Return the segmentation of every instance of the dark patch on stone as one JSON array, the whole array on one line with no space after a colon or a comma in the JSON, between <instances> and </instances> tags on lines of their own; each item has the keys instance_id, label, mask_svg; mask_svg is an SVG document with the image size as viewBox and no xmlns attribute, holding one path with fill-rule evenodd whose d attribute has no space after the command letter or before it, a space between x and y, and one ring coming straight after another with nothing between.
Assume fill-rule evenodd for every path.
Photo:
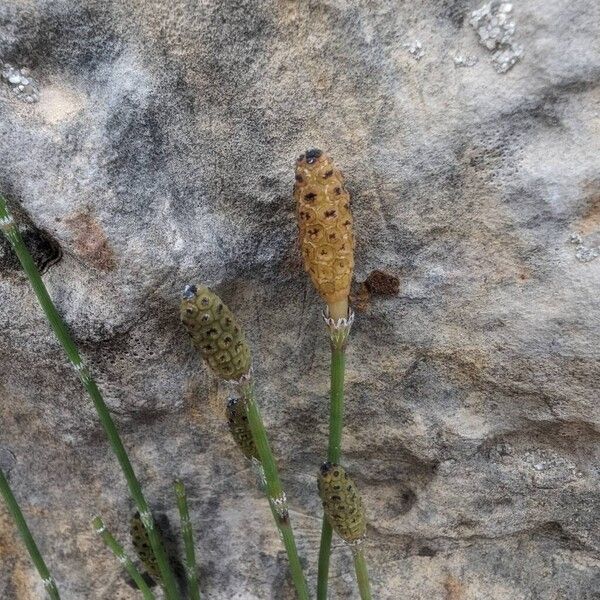
<instances>
[{"instance_id":1,"label":"dark patch on stone","mask_svg":"<svg viewBox=\"0 0 600 600\"><path fill-rule=\"evenodd\" d=\"M68 216L64 221L67 226L71 229L73 236L73 243L76 254L88 264L99 270L107 272L113 270L117 264L114 252L110 244L106 234L99 220L88 210L80 211Z\"/></svg>"},{"instance_id":2,"label":"dark patch on stone","mask_svg":"<svg viewBox=\"0 0 600 600\"><path fill-rule=\"evenodd\" d=\"M414 505L417 499L415 492L411 488L407 488L402 491L400 496L401 502L401 507L399 507L399 513L402 514L409 512Z\"/></svg>"},{"instance_id":3,"label":"dark patch on stone","mask_svg":"<svg viewBox=\"0 0 600 600\"><path fill-rule=\"evenodd\" d=\"M110 136L114 159L107 167L108 174L115 189L126 195L129 201L122 209L123 213L134 213L138 210L147 210L153 199L150 195L150 190L139 192L145 189L149 177L155 182L158 174L168 174L167 157L165 151L168 146L165 130L168 125L168 116L160 106L153 104L142 108L132 99L125 98L114 110L107 121L106 129Z\"/></svg>"},{"instance_id":4,"label":"dark patch on stone","mask_svg":"<svg viewBox=\"0 0 600 600\"><path fill-rule=\"evenodd\" d=\"M428 546L422 546L417 550L417 554L418 556L427 557L434 557L436 556L438 552L434 549Z\"/></svg>"},{"instance_id":5,"label":"dark patch on stone","mask_svg":"<svg viewBox=\"0 0 600 600\"><path fill-rule=\"evenodd\" d=\"M443 20L450 21L454 27L461 28L465 22L465 18L469 16L470 12L470 4L465 0L443 0L439 9L438 16Z\"/></svg>"},{"instance_id":6,"label":"dark patch on stone","mask_svg":"<svg viewBox=\"0 0 600 600\"><path fill-rule=\"evenodd\" d=\"M27 214L13 202L9 202L9 208L25 244L41 274L46 273L50 268L61 260L63 255L61 247L57 240L44 230L35 226ZM0 235L0 274L23 273L21 265L9 242L4 235Z\"/></svg>"},{"instance_id":7,"label":"dark patch on stone","mask_svg":"<svg viewBox=\"0 0 600 600\"><path fill-rule=\"evenodd\" d=\"M264 176L262 177L261 178L261 187L264 189L268 190L272 190L276 188L280 180L276 177L270 176Z\"/></svg>"},{"instance_id":8,"label":"dark patch on stone","mask_svg":"<svg viewBox=\"0 0 600 600\"><path fill-rule=\"evenodd\" d=\"M34 68L54 67L77 73L94 71L100 64L113 62L122 50L122 42L110 24L111 14L107 8L74 5L63 5L62 10L58 5L54 11L22 13L15 26L20 32L13 46L0 47L3 51L3 61L25 64Z\"/></svg>"}]
</instances>

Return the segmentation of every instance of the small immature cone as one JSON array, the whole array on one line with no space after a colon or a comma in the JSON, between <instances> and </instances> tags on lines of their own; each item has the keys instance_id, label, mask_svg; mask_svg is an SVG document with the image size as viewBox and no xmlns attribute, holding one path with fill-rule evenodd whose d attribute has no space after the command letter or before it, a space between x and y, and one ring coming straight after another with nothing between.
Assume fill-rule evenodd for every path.
<instances>
[{"instance_id":1,"label":"small immature cone","mask_svg":"<svg viewBox=\"0 0 600 600\"><path fill-rule=\"evenodd\" d=\"M228 402L226 411L230 431L234 440L244 455L250 460L254 459L260 463L260 460L256 446L249 426L244 399L232 398Z\"/></svg>"},{"instance_id":2,"label":"small immature cone","mask_svg":"<svg viewBox=\"0 0 600 600\"><path fill-rule=\"evenodd\" d=\"M181 320L192 339L193 344L213 371L222 379L238 381L241 377L249 372L251 365L251 353L243 332L230 310L216 294L204 286L186 286L181 306Z\"/></svg>"},{"instance_id":3,"label":"small immature cone","mask_svg":"<svg viewBox=\"0 0 600 600\"><path fill-rule=\"evenodd\" d=\"M356 543L361 541L366 533L366 517L361 498L353 482L349 477L342 466L326 462L321 466L318 479L318 488L325 514L333 529L348 543Z\"/></svg>"},{"instance_id":4,"label":"small immature cone","mask_svg":"<svg viewBox=\"0 0 600 600\"><path fill-rule=\"evenodd\" d=\"M319 150L313 149L300 156L296 164L294 195L296 202L301 250L303 255L305 268L309 274L315 287L328 304L330 315L335 319L347 317L347 306L354 264L354 241L352 216L350 210L350 197L344 186L343 175L330 158Z\"/></svg>"},{"instance_id":5,"label":"small immature cone","mask_svg":"<svg viewBox=\"0 0 600 600\"><path fill-rule=\"evenodd\" d=\"M139 512L136 512L132 518L130 524L130 534L135 551L138 557L143 564L147 572L155 581L160 582L161 578L159 566L151 547L147 532L141 520Z\"/></svg>"}]
</instances>

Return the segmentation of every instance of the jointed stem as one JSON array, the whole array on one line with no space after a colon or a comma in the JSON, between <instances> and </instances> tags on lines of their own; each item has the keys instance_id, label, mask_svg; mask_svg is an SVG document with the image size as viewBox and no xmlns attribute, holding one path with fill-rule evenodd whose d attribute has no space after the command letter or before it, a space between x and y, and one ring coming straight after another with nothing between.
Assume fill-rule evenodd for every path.
<instances>
[{"instance_id":1,"label":"jointed stem","mask_svg":"<svg viewBox=\"0 0 600 600\"><path fill-rule=\"evenodd\" d=\"M6 236L18 257L51 327L77 372L82 383L92 400L99 418L126 479L132 497L141 516L160 570L167 600L177 600L179 596L175 580L171 570L151 513L112 418L99 390L88 369L83 363L78 351L64 323L50 297L31 256L24 243L16 225L7 209L4 199L0 195L0 228Z\"/></svg>"},{"instance_id":2,"label":"jointed stem","mask_svg":"<svg viewBox=\"0 0 600 600\"><path fill-rule=\"evenodd\" d=\"M327 600L328 580L330 557L330 553L333 531L331 526L326 517L324 515L322 523L322 528L319 555L318 570L317 593L317 600Z\"/></svg>"},{"instance_id":3,"label":"jointed stem","mask_svg":"<svg viewBox=\"0 0 600 600\"><path fill-rule=\"evenodd\" d=\"M343 425L344 393L345 353L345 344L332 344L331 357L331 375L330 404L329 439L328 450L328 462L339 463L341 455L341 442ZM327 600L329 564L332 536L332 528L325 515L323 519L319 557L317 591L317 600Z\"/></svg>"},{"instance_id":4,"label":"jointed stem","mask_svg":"<svg viewBox=\"0 0 600 600\"><path fill-rule=\"evenodd\" d=\"M106 528L100 516L93 518L92 524L95 530L102 538L105 544L113 553L134 581L141 592L145 600L154 600L155 597L148 585L123 548Z\"/></svg>"},{"instance_id":5,"label":"jointed stem","mask_svg":"<svg viewBox=\"0 0 600 600\"><path fill-rule=\"evenodd\" d=\"M334 463L339 463L341 456L341 442L343 426L344 402L345 347L340 348L332 347L331 358L331 366L330 417L329 430L328 461Z\"/></svg>"},{"instance_id":6,"label":"jointed stem","mask_svg":"<svg viewBox=\"0 0 600 600\"><path fill-rule=\"evenodd\" d=\"M367 567L362 548L359 547L353 550L354 556L354 562L356 575L361 598L361 600L371 600L372 596L371 595L369 579Z\"/></svg>"},{"instance_id":7,"label":"jointed stem","mask_svg":"<svg viewBox=\"0 0 600 600\"><path fill-rule=\"evenodd\" d=\"M266 482L266 490L268 498L275 521L280 533L287 553L292 577L299 600L309 600L308 589L298 554L293 531L291 524L285 496L280 480L276 463L270 447L262 419L255 399L253 381L242 385L240 389L246 403L248 420L264 471Z\"/></svg>"},{"instance_id":8,"label":"jointed stem","mask_svg":"<svg viewBox=\"0 0 600 600\"><path fill-rule=\"evenodd\" d=\"M191 600L200 600L200 595L198 581L197 569L192 527L190 519L185 488L181 481L177 480L174 484L179 512L186 557L185 566L187 585Z\"/></svg>"},{"instance_id":9,"label":"jointed stem","mask_svg":"<svg viewBox=\"0 0 600 600\"><path fill-rule=\"evenodd\" d=\"M3 497L10 513L14 520L31 558L42 580L48 596L52 600L61 600L55 583L45 563L33 538L17 501L12 492L4 473L0 469L0 493Z\"/></svg>"}]
</instances>

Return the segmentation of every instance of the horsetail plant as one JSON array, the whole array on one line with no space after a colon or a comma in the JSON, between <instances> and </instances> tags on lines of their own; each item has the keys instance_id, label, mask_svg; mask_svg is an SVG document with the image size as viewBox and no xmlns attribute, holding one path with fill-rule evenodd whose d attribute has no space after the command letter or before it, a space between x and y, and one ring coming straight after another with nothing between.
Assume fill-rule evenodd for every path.
<instances>
[{"instance_id":1,"label":"horsetail plant","mask_svg":"<svg viewBox=\"0 0 600 600\"><path fill-rule=\"evenodd\" d=\"M5 199L0 195L0 228L12 246L25 272L50 325L56 337L62 346L79 377L82 384L90 396L108 440L126 479L132 497L140 514L160 570L162 584L165 591L166 600L179 600L179 595L174 576L171 570L150 509L105 401L89 369L84 363L64 323L50 297L37 268L7 207Z\"/></svg>"},{"instance_id":2,"label":"horsetail plant","mask_svg":"<svg viewBox=\"0 0 600 600\"><path fill-rule=\"evenodd\" d=\"M52 600L60 600L60 596L54 580L34 540L18 503L1 468L0 471L0 492L13 519L35 567L38 572L48 596Z\"/></svg>"},{"instance_id":3,"label":"horsetail plant","mask_svg":"<svg viewBox=\"0 0 600 600\"><path fill-rule=\"evenodd\" d=\"M145 580L133 563L130 558L125 552L123 548L106 527L100 516L93 518L92 524L93 528L100 536L107 547L112 552L123 567L133 580L143 595L144 600L155 600L155 597Z\"/></svg>"},{"instance_id":4,"label":"horsetail plant","mask_svg":"<svg viewBox=\"0 0 600 600\"><path fill-rule=\"evenodd\" d=\"M176 480L174 486L176 496L185 551L185 569L187 586L191 600L200 600L200 596L194 543L193 538L193 531L189 513L185 488L181 480Z\"/></svg>"},{"instance_id":5,"label":"horsetail plant","mask_svg":"<svg viewBox=\"0 0 600 600\"><path fill-rule=\"evenodd\" d=\"M223 380L236 382L241 396L240 405L245 408L248 423L264 475L266 492L273 516L285 547L296 592L300 600L309 600L308 589L298 554L288 510L286 496L281 484L276 463L269 445L266 432L255 397L255 391L251 365L251 353L243 332L230 310L215 293L203 286L188 285L184 291L181 307L181 319L189 334L195 347L201 354L213 372Z\"/></svg>"},{"instance_id":6,"label":"horsetail plant","mask_svg":"<svg viewBox=\"0 0 600 600\"><path fill-rule=\"evenodd\" d=\"M354 248L355 244L349 194L344 185L343 175L330 158L317 149L310 149L297 159L295 173L294 196L296 202L300 245L305 267L317 291L327 303L323 315L329 336L331 349L329 438L327 458L330 463L339 464L341 457L341 444L343 425L345 354L347 342L355 316L348 303L354 263ZM332 524L325 514L323 518L318 568L317 600L327 600L328 578L332 536ZM366 567L358 578L364 580ZM362 563L356 566L364 567L363 558Z\"/></svg>"}]
</instances>

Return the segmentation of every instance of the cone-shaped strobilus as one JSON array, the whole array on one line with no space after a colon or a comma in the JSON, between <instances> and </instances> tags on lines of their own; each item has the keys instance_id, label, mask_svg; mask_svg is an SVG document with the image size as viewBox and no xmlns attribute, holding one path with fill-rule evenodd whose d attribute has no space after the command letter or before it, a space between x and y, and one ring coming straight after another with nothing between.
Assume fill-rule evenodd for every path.
<instances>
[{"instance_id":1,"label":"cone-shaped strobilus","mask_svg":"<svg viewBox=\"0 0 600 600\"><path fill-rule=\"evenodd\" d=\"M188 286L184 292L184 297L181 308L181 319L187 330L195 347L201 354L203 358L214 373L223 380L232 380L237 381L251 370L251 354L244 333L229 309L215 293L203 286Z\"/></svg>"},{"instance_id":2,"label":"cone-shaped strobilus","mask_svg":"<svg viewBox=\"0 0 600 600\"><path fill-rule=\"evenodd\" d=\"M162 577L158 562L152 549L147 531L144 526L139 512L135 512L129 521L131 541L137 556L144 567L144 576L149 585L162 584ZM167 552L169 564L176 577L179 588L183 592L186 588L186 571L180 559L180 549L173 529L167 515L160 513L156 517L155 528ZM188 587L188 593L192 598L194 592ZM190 568L195 568L195 561Z\"/></svg>"},{"instance_id":3,"label":"cone-shaped strobilus","mask_svg":"<svg viewBox=\"0 0 600 600\"><path fill-rule=\"evenodd\" d=\"M344 185L343 175L330 158L319 150L313 149L300 156L296 165L294 192L297 208L300 243L305 269L309 274L315 288L327 303L331 317L335 319L346 317L354 263L354 246L353 221L350 209L350 196Z\"/></svg>"},{"instance_id":4,"label":"cone-shaped strobilus","mask_svg":"<svg viewBox=\"0 0 600 600\"><path fill-rule=\"evenodd\" d=\"M366 519L361 497L354 483L342 466L326 462L321 466L318 479L318 488L325 514L333 528L346 543L354 544L364 539L366 532Z\"/></svg>"},{"instance_id":5,"label":"cone-shaped strobilus","mask_svg":"<svg viewBox=\"0 0 600 600\"><path fill-rule=\"evenodd\" d=\"M237 445L246 458L252 461L260 461L257 448L253 438L249 423L244 400L239 398L231 398L228 402L226 410L228 423L231 435Z\"/></svg>"},{"instance_id":6,"label":"cone-shaped strobilus","mask_svg":"<svg viewBox=\"0 0 600 600\"><path fill-rule=\"evenodd\" d=\"M161 577L160 570L149 540L147 532L141 520L139 512L136 512L131 519L130 524L130 535L135 552L142 563L146 571L152 578L155 582L161 582ZM156 524L157 530L161 533L158 524Z\"/></svg>"},{"instance_id":7,"label":"cone-shaped strobilus","mask_svg":"<svg viewBox=\"0 0 600 600\"><path fill-rule=\"evenodd\" d=\"M243 331L231 311L215 293L204 286L189 285L185 288L181 306L181 319L193 342L211 370L222 380L237 382L241 398L228 408L228 418L233 436L245 455L260 462L265 481L265 488L271 508L288 556L292 577L299 600L309 600L308 589L299 558L287 506L286 496L282 488L276 463L268 442L266 431L255 398L251 364L251 353ZM248 441L246 423L249 428L253 442Z\"/></svg>"},{"instance_id":8,"label":"cone-shaped strobilus","mask_svg":"<svg viewBox=\"0 0 600 600\"><path fill-rule=\"evenodd\" d=\"M324 315L330 339L331 351L331 380L328 461L337 465L341 459L341 442L343 426L343 414L345 351L348 338L354 317L348 303L354 265L354 251L355 243L349 193L344 184L344 177L331 158L318 149L311 149L302 154L296 162L294 191L299 229L299 239L305 267L317 292L322 296L328 306ZM318 573L317 600L327 600L327 592L333 521L324 514L323 518ZM357 577L364 579L366 568L361 554L357 568ZM370 597L364 594L364 585L359 585L363 598Z\"/></svg>"},{"instance_id":9,"label":"cone-shaped strobilus","mask_svg":"<svg viewBox=\"0 0 600 600\"><path fill-rule=\"evenodd\" d=\"M370 600L371 596L368 572L362 546L366 535L366 517L362 499L353 481L341 465L325 461L320 469L318 479L318 488L322 503L325 516L331 526L338 534L352 549L358 586L362 600Z\"/></svg>"}]
</instances>

